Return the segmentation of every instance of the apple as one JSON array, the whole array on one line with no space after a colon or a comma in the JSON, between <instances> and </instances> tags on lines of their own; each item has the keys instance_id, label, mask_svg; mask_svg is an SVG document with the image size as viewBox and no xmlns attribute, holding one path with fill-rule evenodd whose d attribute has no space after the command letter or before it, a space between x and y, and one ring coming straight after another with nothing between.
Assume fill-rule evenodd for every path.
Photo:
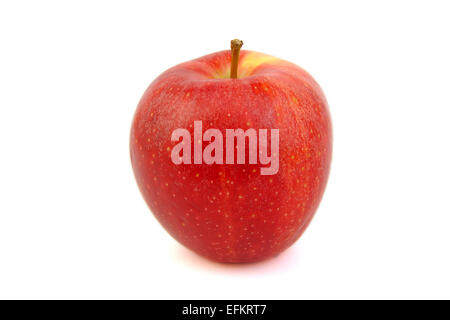
<instances>
[{"instance_id":1,"label":"apple","mask_svg":"<svg viewBox=\"0 0 450 320\"><path fill-rule=\"evenodd\" d=\"M131 162L137 182L144 199L159 222L177 241L200 255L219 262L238 263L259 261L278 254L293 244L307 228L322 198L329 174L332 149L332 128L327 102L321 88L307 72L292 63L264 54L252 51L240 51L242 41L232 40L231 50L218 52L175 66L161 74L146 90L138 105L132 124L130 139Z\"/></svg>"}]
</instances>

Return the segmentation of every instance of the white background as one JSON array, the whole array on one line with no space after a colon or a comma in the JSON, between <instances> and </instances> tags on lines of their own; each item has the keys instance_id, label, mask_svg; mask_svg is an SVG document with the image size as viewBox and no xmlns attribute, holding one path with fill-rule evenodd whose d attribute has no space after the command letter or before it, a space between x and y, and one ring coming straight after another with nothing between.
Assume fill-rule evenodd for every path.
<instances>
[{"instance_id":1,"label":"white background","mask_svg":"<svg viewBox=\"0 0 450 320\"><path fill-rule=\"evenodd\" d=\"M450 79L449 4L444 1L308 1L228 1L63 1L1 1L0 11L0 298L255 298L289 299L316 298L450 298L450 150ZM236 37L244 40L246 49L264 52L298 64L311 73L323 88L329 103L334 125L334 152L330 180L323 200L314 220L300 241L277 258L251 265L222 265L200 258L175 242L160 226L148 209L137 188L130 165L128 146L129 131L135 107L148 84L164 70L178 63L229 48L229 40Z\"/></svg>"}]
</instances>

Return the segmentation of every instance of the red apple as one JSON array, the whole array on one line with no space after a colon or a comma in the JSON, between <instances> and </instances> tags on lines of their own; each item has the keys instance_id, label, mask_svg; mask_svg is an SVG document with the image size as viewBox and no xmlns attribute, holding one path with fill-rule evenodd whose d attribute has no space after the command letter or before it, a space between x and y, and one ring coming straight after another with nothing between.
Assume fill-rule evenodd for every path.
<instances>
[{"instance_id":1,"label":"red apple","mask_svg":"<svg viewBox=\"0 0 450 320\"><path fill-rule=\"evenodd\" d=\"M305 71L292 63L264 54L251 51L239 51L240 45L234 40L231 51L217 52L176 66L164 72L149 86L138 105L132 125L130 142L131 160L137 182L143 196L158 221L181 244L201 255L217 261L237 263L258 261L276 255L294 243L308 226L320 202L328 179L332 148L331 121L325 96L316 81ZM201 160L201 152L211 143L201 134L212 128L222 132L225 140L227 129L278 130L279 134L279 154L271 155L277 157L280 167L268 174L262 174L261 168L269 167L258 160L256 164L250 162L250 139L245 146L246 163L226 163L225 141L222 163L205 164L205 154ZM172 159L173 150L184 144L173 140L172 134L179 128L190 134L189 149L183 149L178 160L189 159L191 163L176 164ZM194 137L194 122L202 124L201 132ZM194 156L200 149L200 163L195 163ZM273 137L267 144L274 144Z\"/></svg>"}]
</instances>

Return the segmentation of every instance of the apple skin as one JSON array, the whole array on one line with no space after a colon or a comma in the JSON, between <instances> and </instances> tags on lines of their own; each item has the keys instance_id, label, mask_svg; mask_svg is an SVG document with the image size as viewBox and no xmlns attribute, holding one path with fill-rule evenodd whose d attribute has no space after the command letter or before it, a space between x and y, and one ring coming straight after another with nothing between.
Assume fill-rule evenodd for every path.
<instances>
[{"instance_id":1,"label":"apple skin","mask_svg":"<svg viewBox=\"0 0 450 320\"><path fill-rule=\"evenodd\" d=\"M321 88L307 72L292 63L260 53L242 50L239 57L238 79L229 79L231 51L217 52L176 66L164 72L148 87L140 101L133 120L130 139L131 162L137 182L144 199L159 222L177 241L200 255L219 262L238 263L259 261L278 254L294 243L302 234L310 222L320 202L328 179L332 149L332 127L327 103ZM203 120L203 132L209 128L218 128L225 135L225 129L279 129L279 172L273 175L260 175L261 164L248 164L248 142L246 164L174 164L171 159L171 150L177 142L171 142L171 133L178 128L187 128L193 137L194 120ZM209 143L203 141L203 148Z\"/></svg>"}]
</instances>

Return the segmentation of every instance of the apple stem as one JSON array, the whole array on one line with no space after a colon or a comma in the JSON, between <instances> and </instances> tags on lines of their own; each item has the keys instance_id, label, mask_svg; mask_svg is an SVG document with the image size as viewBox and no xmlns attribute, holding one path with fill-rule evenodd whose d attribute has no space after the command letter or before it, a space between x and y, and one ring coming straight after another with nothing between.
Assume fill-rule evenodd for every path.
<instances>
[{"instance_id":1,"label":"apple stem","mask_svg":"<svg viewBox=\"0 0 450 320\"><path fill-rule=\"evenodd\" d=\"M231 63L230 78L235 79L237 78L237 72L238 68L239 56L240 49L244 42L238 39L233 39L235 40L231 40Z\"/></svg>"}]
</instances>

